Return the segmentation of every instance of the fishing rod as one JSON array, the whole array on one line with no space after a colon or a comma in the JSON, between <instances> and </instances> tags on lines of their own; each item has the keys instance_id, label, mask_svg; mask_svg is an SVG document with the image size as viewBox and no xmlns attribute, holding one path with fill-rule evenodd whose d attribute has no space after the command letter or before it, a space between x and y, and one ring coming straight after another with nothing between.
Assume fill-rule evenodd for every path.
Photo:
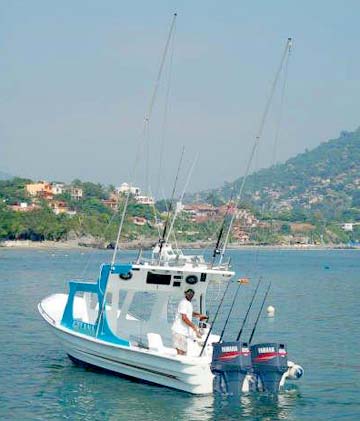
<instances>
[{"instance_id":1,"label":"fishing rod","mask_svg":"<svg viewBox=\"0 0 360 421\"><path fill-rule=\"evenodd\" d=\"M257 285L253 295L246 313L240 330L236 339L236 341L239 341L245 325L251 308L253 303L258 289L261 281L261 278L260 278Z\"/></svg>"},{"instance_id":2,"label":"fishing rod","mask_svg":"<svg viewBox=\"0 0 360 421\"><path fill-rule=\"evenodd\" d=\"M226 320L222 331L220 337L219 342L221 342L226 329L227 324L229 320L235 303L239 292L241 283L239 281L239 285L238 286L232 302L232 304L228 313L227 319Z\"/></svg>"},{"instance_id":3,"label":"fishing rod","mask_svg":"<svg viewBox=\"0 0 360 421\"><path fill-rule=\"evenodd\" d=\"M233 197L234 190L232 190L231 196L228 202L227 207L218 236L217 241L214 248L213 252L212 261L212 265L214 265L215 261L217 255L220 254L220 244L223 234L226 222L226 218L228 215L231 204Z\"/></svg>"},{"instance_id":4,"label":"fishing rod","mask_svg":"<svg viewBox=\"0 0 360 421\"><path fill-rule=\"evenodd\" d=\"M201 357L205 348L211 332L217 318L218 314L223 302L228 289L230 285L230 281L229 281L223 295L219 304L213 320L208 332L204 343L201 351L199 357Z\"/></svg>"},{"instance_id":5,"label":"fishing rod","mask_svg":"<svg viewBox=\"0 0 360 421\"><path fill-rule=\"evenodd\" d=\"M265 303L267 297L270 290L271 284L271 282L270 282L267 290L264 297L261 307L256 320L250 337L248 343L250 345L256 329L259 319Z\"/></svg>"}]
</instances>

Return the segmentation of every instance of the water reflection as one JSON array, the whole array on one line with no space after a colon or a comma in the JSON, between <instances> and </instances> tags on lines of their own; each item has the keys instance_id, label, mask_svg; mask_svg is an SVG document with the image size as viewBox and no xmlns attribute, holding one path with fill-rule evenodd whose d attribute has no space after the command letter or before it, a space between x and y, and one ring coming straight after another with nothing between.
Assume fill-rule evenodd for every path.
<instances>
[{"instance_id":1,"label":"water reflection","mask_svg":"<svg viewBox=\"0 0 360 421\"><path fill-rule=\"evenodd\" d=\"M296 419L293 410L300 395L296 389L292 389L278 394L269 394L261 393L245 394L238 398L216 397L214 401L213 413L214 415L213 419L220 420L222 419L233 420L241 418L249 418L253 420L271 420L278 419L291 421Z\"/></svg>"},{"instance_id":2,"label":"water reflection","mask_svg":"<svg viewBox=\"0 0 360 421\"><path fill-rule=\"evenodd\" d=\"M48 382L44 384L42 399L47 401L55 417L88 420L93 419L114 420L129 419L154 420L174 419L184 421L236 420L240 418L255 420L287 420L291 421L296 419L293 409L296 408L300 395L296 388L288 390L278 395L272 395L261 393L243 395L237 399L227 397L209 396L194 396L161 387L128 380L118 376L109 375L101 371L95 371L75 366L70 364L52 366Z\"/></svg>"},{"instance_id":3,"label":"water reflection","mask_svg":"<svg viewBox=\"0 0 360 421\"><path fill-rule=\"evenodd\" d=\"M165 419L185 421L236 420L240 418L255 420L295 420L295 410L301 396L296 388L284 392L278 395L270 395L262 393L243 395L237 399L226 397L210 396L194 396L157 386L129 380L118 376L110 375L100 370L91 370L76 366L69 362L64 355L63 364L58 359L54 359L46 368L46 378L36 396L41 399L42 405L36 409L37 414L46 417L50 412L54 418L68 418L74 420L91 420L95 419L110 420L120 420L125 419L161 421Z\"/></svg>"}]
</instances>

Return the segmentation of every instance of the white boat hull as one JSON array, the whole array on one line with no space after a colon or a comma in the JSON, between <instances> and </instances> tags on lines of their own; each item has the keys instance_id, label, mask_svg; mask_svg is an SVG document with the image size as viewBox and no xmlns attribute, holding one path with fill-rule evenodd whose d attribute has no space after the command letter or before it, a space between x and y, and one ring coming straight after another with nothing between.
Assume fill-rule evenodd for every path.
<instances>
[{"instance_id":1,"label":"white boat hull","mask_svg":"<svg viewBox=\"0 0 360 421\"><path fill-rule=\"evenodd\" d=\"M194 394L209 394L213 392L213 375L210 369L210 362L208 358L196 358L185 356L165 356L149 350L136 347L126 347L109 343L65 328L44 311L40 302L39 307L40 313L47 322L69 356L79 361L117 373L149 382Z\"/></svg>"}]
</instances>

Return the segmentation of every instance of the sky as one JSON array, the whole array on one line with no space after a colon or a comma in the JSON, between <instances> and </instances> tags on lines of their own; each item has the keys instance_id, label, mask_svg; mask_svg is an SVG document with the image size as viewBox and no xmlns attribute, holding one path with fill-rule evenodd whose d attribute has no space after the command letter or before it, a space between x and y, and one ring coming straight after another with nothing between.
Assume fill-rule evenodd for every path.
<instances>
[{"instance_id":1,"label":"sky","mask_svg":"<svg viewBox=\"0 0 360 421\"><path fill-rule=\"evenodd\" d=\"M360 124L360 82L359 27L360 2L351 0L283 1L279 0L173 1L64 0L56 2L45 0L0 0L0 171L39 180L70 182L75 179L118 185L127 180L160 197L170 194L184 147L177 188L180 192L188 181L187 191L191 192L218 187L243 175L277 68L288 37L293 37L294 43L289 62L282 107L281 82L276 92L251 171L270 166L336 137L343 130L354 131ZM164 68L148 129L143 134L143 124L154 88L165 44L174 12L178 13L174 35Z\"/></svg>"}]
</instances>

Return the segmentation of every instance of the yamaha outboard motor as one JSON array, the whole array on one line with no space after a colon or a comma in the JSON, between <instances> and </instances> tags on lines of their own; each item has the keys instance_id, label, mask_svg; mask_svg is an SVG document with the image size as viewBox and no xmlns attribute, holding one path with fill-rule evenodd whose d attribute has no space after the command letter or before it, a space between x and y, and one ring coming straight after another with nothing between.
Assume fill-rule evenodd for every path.
<instances>
[{"instance_id":1,"label":"yamaha outboard motor","mask_svg":"<svg viewBox=\"0 0 360 421\"><path fill-rule=\"evenodd\" d=\"M270 343L263 343L251 346L251 356L254 373L260 378L264 391L271 392L278 392L282 375L288 370L287 359L287 352L284 344Z\"/></svg>"},{"instance_id":2,"label":"yamaha outboard motor","mask_svg":"<svg viewBox=\"0 0 360 421\"><path fill-rule=\"evenodd\" d=\"M213 354L211 366L211 369L214 375L213 389L215 393L227 394L228 395L237 396L241 394L243 383L246 375L251 368L251 354L247 344L239 341L233 341L231 342L222 342L213 344Z\"/></svg>"}]
</instances>

